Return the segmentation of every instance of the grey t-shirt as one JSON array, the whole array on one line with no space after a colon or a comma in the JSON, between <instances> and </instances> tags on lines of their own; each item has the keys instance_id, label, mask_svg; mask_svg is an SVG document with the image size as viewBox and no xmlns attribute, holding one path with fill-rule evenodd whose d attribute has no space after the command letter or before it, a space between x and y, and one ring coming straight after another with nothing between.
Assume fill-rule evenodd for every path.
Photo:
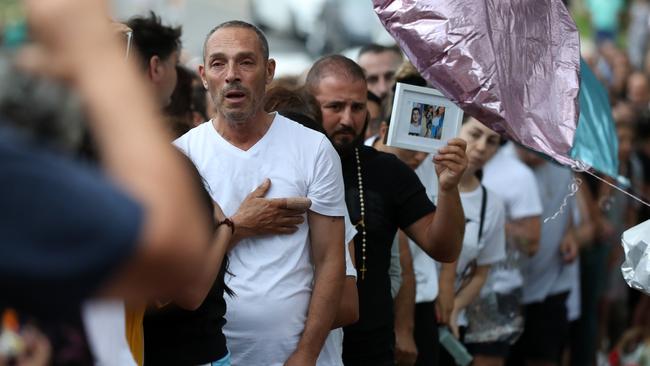
<instances>
[{"instance_id":1,"label":"grey t-shirt","mask_svg":"<svg viewBox=\"0 0 650 366\"><path fill-rule=\"evenodd\" d=\"M560 250L560 245L567 228L571 220L575 200L574 196L568 197L573 179L573 173L567 168L548 162L533 169L538 185L543 208L542 220L553 216L562 206L566 198L566 203L561 213L557 217L542 224L539 250L535 255L524 260L522 271L524 276L523 303L527 304L542 301L548 296L571 290L572 272L568 264L564 263Z\"/></svg>"}]
</instances>

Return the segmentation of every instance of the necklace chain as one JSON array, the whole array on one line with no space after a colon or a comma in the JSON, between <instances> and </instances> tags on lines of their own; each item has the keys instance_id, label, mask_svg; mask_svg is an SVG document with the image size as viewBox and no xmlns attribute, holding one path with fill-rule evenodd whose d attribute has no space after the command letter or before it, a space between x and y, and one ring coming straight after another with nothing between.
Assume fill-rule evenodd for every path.
<instances>
[{"instance_id":1,"label":"necklace chain","mask_svg":"<svg viewBox=\"0 0 650 366\"><path fill-rule=\"evenodd\" d=\"M360 220L356 226L361 228L362 240L362 264L360 270L362 280L366 279L365 278L365 273L367 272L366 261L366 235L365 212L365 205L363 183L362 172L360 158L359 153L359 149L355 147L355 152L357 167L357 177L359 193L360 215Z\"/></svg>"}]
</instances>

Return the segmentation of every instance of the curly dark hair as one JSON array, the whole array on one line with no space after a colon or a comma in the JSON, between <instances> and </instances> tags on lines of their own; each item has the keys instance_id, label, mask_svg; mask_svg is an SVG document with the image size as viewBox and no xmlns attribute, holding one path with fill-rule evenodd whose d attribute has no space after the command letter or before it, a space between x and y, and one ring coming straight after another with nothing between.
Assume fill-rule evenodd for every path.
<instances>
[{"instance_id":1,"label":"curly dark hair","mask_svg":"<svg viewBox=\"0 0 650 366\"><path fill-rule=\"evenodd\" d=\"M147 17L137 16L129 19L126 24L133 30L133 45L145 67L149 66L149 60L154 56L158 56L161 60L166 60L176 51L180 50L181 46L182 27L171 27L163 25L160 18L154 12L150 12Z\"/></svg>"}]
</instances>

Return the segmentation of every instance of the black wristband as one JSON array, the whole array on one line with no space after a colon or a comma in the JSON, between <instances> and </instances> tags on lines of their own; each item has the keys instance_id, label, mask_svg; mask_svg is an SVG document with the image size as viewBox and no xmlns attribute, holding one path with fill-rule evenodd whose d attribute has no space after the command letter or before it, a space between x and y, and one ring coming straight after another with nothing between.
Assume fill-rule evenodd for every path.
<instances>
[{"instance_id":1,"label":"black wristband","mask_svg":"<svg viewBox=\"0 0 650 366\"><path fill-rule=\"evenodd\" d=\"M216 226L217 230L221 225L225 225L231 228L231 232L234 236L235 228L235 226L232 220L228 218L225 218L224 220L217 222Z\"/></svg>"}]
</instances>

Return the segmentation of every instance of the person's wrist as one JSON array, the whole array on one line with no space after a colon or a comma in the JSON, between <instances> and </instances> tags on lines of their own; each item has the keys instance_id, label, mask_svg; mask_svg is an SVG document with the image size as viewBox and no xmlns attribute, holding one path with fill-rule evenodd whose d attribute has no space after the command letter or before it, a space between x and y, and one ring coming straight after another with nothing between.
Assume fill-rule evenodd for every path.
<instances>
[{"instance_id":1,"label":"person's wrist","mask_svg":"<svg viewBox=\"0 0 650 366\"><path fill-rule=\"evenodd\" d=\"M303 346L299 345L294 353L294 355L298 356L307 361L311 361L315 362L318 358L320 351L320 350L311 349L314 347Z\"/></svg>"},{"instance_id":2,"label":"person's wrist","mask_svg":"<svg viewBox=\"0 0 650 366\"><path fill-rule=\"evenodd\" d=\"M439 196L459 195L458 184L448 185L450 186L440 185L439 187Z\"/></svg>"},{"instance_id":3,"label":"person's wrist","mask_svg":"<svg viewBox=\"0 0 650 366\"><path fill-rule=\"evenodd\" d=\"M216 223L216 228L219 229L223 227L227 227L230 231L232 236L234 236L236 229L236 227L234 223L230 218L226 217Z\"/></svg>"},{"instance_id":4,"label":"person's wrist","mask_svg":"<svg viewBox=\"0 0 650 366\"><path fill-rule=\"evenodd\" d=\"M414 330L414 324L402 324L400 325L396 325L395 330L396 335L399 336L405 336L412 335Z\"/></svg>"}]
</instances>

